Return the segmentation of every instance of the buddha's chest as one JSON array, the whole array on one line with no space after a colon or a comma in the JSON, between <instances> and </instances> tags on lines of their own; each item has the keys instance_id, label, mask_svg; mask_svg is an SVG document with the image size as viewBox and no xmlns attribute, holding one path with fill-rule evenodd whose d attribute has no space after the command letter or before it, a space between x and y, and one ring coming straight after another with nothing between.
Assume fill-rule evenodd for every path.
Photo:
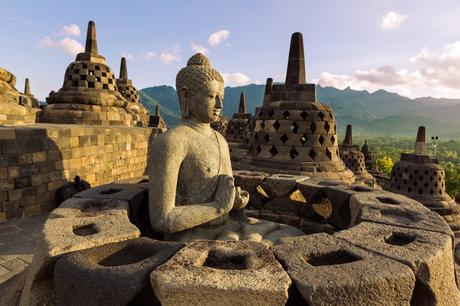
<instances>
[{"instance_id":1,"label":"buddha's chest","mask_svg":"<svg viewBox=\"0 0 460 306\"><path fill-rule=\"evenodd\" d=\"M223 174L227 164L228 152L223 151L223 147L214 137L209 139L203 139L200 141L190 145L188 154L182 163L180 171L186 176L193 179L198 180L202 178L208 178Z\"/></svg>"}]
</instances>

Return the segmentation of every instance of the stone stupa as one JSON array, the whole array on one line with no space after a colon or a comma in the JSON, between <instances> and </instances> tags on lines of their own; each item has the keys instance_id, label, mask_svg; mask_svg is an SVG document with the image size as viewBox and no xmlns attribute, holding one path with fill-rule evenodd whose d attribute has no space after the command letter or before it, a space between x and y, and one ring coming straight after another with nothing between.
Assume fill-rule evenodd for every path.
<instances>
[{"instance_id":1,"label":"stone stupa","mask_svg":"<svg viewBox=\"0 0 460 306\"><path fill-rule=\"evenodd\" d=\"M402 194L420 202L430 209L441 215L451 227L455 231L460 231L460 211L459 207L446 191L444 169L438 163L438 159L427 154L426 149L426 132L425 127L421 126L418 130L414 153L402 153L400 160L396 162L392 170L390 181L390 190L396 193Z\"/></svg>"},{"instance_id":2,"label":"stone stupa","mask_svg":"<svg viewBox=\"0 0 460 306\"><path fill-rule=\"evenodd\" d=\"M154 115L150 115L149 120L149 127L152 127L157 128L162 132L166 131L167 129L167 125L160 113L160 109L158 104L157 106L156 104L155 113Z\"/></svg>"},{"instance_id":3,"label":"stone stupa","mask_svg":"<svg viewBox=\"0 0 460 306\"><path fill-rule=\"evenodd\" d=\"M238 161L247 154L247 146L245 146L245 140L247 140L248 126L251 120L251 114L246 112L246 99L245 94L241 91L239 105L237 113L234 113L232 119L228 123L226 132L225 137L229 145L231 157L232 161Z\"/></svg>"},{"instance_id":4,"label":"stone stupa","mask_svg":"<svg viewBox=\"0 0 460 306\"><path fill-rule=\"evenodd\" d=\"M344 162L347 168L351 170L355 175L357 179L365 183L369 183L371 179L373 184L374 180L373 177L366 169L365 158L363 153L359 150L359 146L353 144L352 127L349 123L346 128L346 134L343 143L339 145L340 157Z\"/></svg>"},{"instance_id":5,"label":"stone stupa","mask_svg":"<svg viewBox=\"0 0 460 306\"><path fill-rule=\"evenodd\" d=\"M320 179L332 179L350 183L354 182L354 174L346 168L339 155L338 142L335 119L332 109L328 106L317 101L316 86L306 82L303 41L301 33L294 33L292 36L285 84L273 84L272 81L267 81L263 106L256 112L254 133L250 153L242 168L275 173L314 176Z\"/></svg>"},{"instance_id":6,"label":"stone stupa","mask_svg":"<svg viewBox=\"0 0 460 306\"><path fill-rule=\"evenodd\" d=\"M132 85L132 80L128 79L128 72L127 68L126 59L122 56L120 66L120 72L119 77L116 81L117 88L119 93L126 99L128 103L126 108L132 113L137 115L138 118L136 118L139 123L142 123L137 125L147 126L149 122L149 112L141 103L138 90Z\"/></svg>"},{"instance_id":7,"label":"stone stupa","mask_svg":"<svg viewBox=\"0 0 460 306\"><path fill-rule=\"evenodd\" d=\"M0 67L0 125L14 125L31 124L35 123L39 104L37 99L30 93L30 84L27 78L25 82L25 90L24 94L19 92L16 88L16 77L10 72Z\"/></svg>"},{"instance_id":8,"label":"stone stupa","mask_svg":"<svg viewBox=\"0 0 460 306\"><path fill-rule=\"evenodd\" d=\"M115 76L110 67L106 65L105 58L98 53L95 23L90 20L88 27L85 50L84 52L78 54L75 61L70 64L66 70L63 86L58 92L52 91L47 99L48 106L38 114L38 122L54 123L100 125L105 126L119 125L126 126L144 126L149 123L144 118L140 118L139 114L130 107L130 102L125 99L118 91Z\"/></svg>"}]
</instances>

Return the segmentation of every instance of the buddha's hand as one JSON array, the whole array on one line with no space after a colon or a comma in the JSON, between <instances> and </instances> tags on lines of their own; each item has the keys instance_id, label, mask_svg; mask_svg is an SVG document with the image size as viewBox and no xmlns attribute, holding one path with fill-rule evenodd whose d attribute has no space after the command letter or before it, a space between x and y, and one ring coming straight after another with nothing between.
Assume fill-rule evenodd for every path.
<instances>
[{"instance_id":1,"label":"buddha's hand","mask_svg":"<svg viewBox=\"0 0 460 306\"><path fill-rule=\"evenodd\" d=\"M234 178L230 176L220 176L218 186L216 192L215 199L217 211L221 216L226 215L233 207L235 201L235 197L236 191L234 184Z\"/></svg>"},{"instance_id":2,"label":"buddha's hand","mask_svg":"<svg viewBox=\"0 0 460 306\"><path fill-rule=\"evenodd\" d=\"M234 205L233 204L233 209L239 209L243 208L248 204L249 200L249 194L247 191L243 190L238 186L237 186L235 192L236 190Z\"/></svg>"}]
</instances>

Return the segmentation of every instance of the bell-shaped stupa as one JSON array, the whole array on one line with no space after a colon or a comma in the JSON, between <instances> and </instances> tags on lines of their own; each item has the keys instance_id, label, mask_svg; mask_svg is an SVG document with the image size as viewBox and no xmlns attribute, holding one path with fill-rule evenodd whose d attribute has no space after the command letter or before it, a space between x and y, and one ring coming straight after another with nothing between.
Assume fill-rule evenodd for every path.
<instances>
[{"instance_id":1,"label":"bell-shaped stupa","mask_svg":"<svg viewBox=\"0 0 460 306\"><path fill-rule=\"evenodd\" d=\"M38 122L102 125L106 126L110 125L141 126L147 125L148 122L143 122L136 113L130 110L129 103L118 91L115 76L110 67L106 65L104 57L98 53L95 23L90 20L88 27L85 50L84 52L78 54L75 61L70 64L66 70L63 86L58 92L52 91L47 99L48 106L42 111L38 113Z\"/></svg>"},{"instance_id":2,"label":"bell-shaped stupa","mask_svg":"<svg viewBox=\"0 0 460 306\"><path fill-rule=\"evenodd\" d=\"M426 132L425 127L421 126L418 130L414 153L402 153L399 161L393 167L390 180L390 187L391 191L405 195L420 202L432 210L440 214L449 224L453 230L460 231L460 211L459 207L446 191L444 169L438 163L438 159L428 155L426 151Z\"/></svg>"},{"instance_id":3,"label":"bell-shaped stupa","mask_svg":"<svg viewBox=\"0 0 460 306\"><path fill-rule=\"evenodd\" d=\"M237 112L233 114L232 119L228 123L226 132L225 137L228 142L231 158L234 163L238 161L247 154L247 147L245 143L247 142L247 135L249 131L249 127L248 126L251 120L251 114L246 112L246 99L245 94L241 91L240 96L239 106Z\"/></svg>"},{"instance_id":4,"label":"bell-shaped stupa","mask_svg":"<svg viewBox=\"0 0 460 306\"><path fill-rule=\"evenodd\" d=\"M347 168L351 170L355 175L357 179L362 181L365 183L372 183L373 185L374 180L373 176L366 170L365 157L363 153L359 150L359 146L353 144L352 126L349 123L346 128L346 132L345 137L343 143L339 145L340 157L344 162ZM369 182L370 179L373 182Z\"/></svg>"},{"instance_id":5,"label":"bell-shaped stupa","mask_svg":"<svg viewBox=\"0 0 460 306\"><path fill-rule=\"evenodd\" d=\"M147 126L149 123L149 112L141 103L138 90L132 85L132 80L128 79L128 72L127 68L126 59L122 56L120 66L120 72L119 77L116 81L117 88L119 93L127 100L128 104L126 108L132 113L138 115L137 121L143 123L137 125Z\"/></svg>"},{"instance_id":6,"label":"bell-shaped stupa","mask_svg":"<svg viewBox=\"0 0 460 306\"><path fill-rule=\"evenodd\" d=\"M248 166L261 171L313 176L323 179L334 179L349 183L354 182L354 174L346 168L339 155L335 118L332 109L328 106L317 101L315 84L306 83L303 41L301 33L294 33L292 36L285 84L275 84L269 79L266 86L263 105L255 114L255 125Z\"/></svg>"}]
</instances>

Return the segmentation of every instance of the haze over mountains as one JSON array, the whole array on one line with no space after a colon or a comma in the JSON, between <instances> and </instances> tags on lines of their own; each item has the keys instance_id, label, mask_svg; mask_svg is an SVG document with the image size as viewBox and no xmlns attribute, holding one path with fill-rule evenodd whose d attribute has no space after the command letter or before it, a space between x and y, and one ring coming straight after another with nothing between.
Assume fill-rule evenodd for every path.
<instances>
[{"instance_id":1,"label":"haze over mountains","mask_svg":"<svg viewBox=\"0 0 460 306\"><path fill-rule=\"evenodd\" d=\"M374 135L415 136L418 126L423 125L427 127L428 134L454 138L460 138L460 99L438 99L427 97L412 99L393 93L381 90L371 93L365 90L359 91L348 88L342 90L331 87L325 87L317 86L318 100L331 106L336 116L339 134L345 130L346 124L351 123L355 135ZM156 105L160 105L161 113L168 125L173 126L180 121L180 111L176 92L173 87L164 85L141 89L140 94L142 102L152 113ZM238 108L240 92L244 92L246 96L247 110L254 114L255 107L262 104L265 85L250 84L246 86L234 87L225 87L224 114L229 119Z\"/></svg>"}]
</instances>

